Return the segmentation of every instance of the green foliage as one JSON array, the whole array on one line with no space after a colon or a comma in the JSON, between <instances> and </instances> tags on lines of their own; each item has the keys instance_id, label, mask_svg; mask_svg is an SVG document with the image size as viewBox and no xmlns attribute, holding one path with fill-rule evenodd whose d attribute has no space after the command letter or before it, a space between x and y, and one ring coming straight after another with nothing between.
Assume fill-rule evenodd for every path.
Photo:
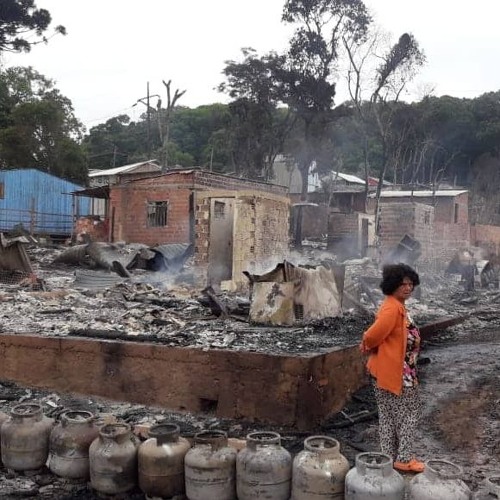
<instances>
[{"instance_id":1,"label":"green foliage","mask_svg":"<svg viewBox=\"0 0 500 500\"><path fill-rule=\"evenodd\" d=\"M119 115L108 120L104 123L96 126L91 129L88 135L84 137L83 144L88 156L88 163L89 169L105 169L125 165L125 164L147 160L147 130L145 122L130 122L130 118L126 115ZM160 147L158 142L155 147Z\"/></svg>"},{"instance_id":2,"label":"green foliage","mask_svg":"<svg viewBox=\"0 0 500 500\"><path fill-rule=\"evenodd\" d=\"M193 109L182 107L175 108L172 118L171 133L170 138L176 145L179 150L186 152L192 157L192 161L191 165L204 166L209 166L212 147L219 160L222 160L223 150L226 146L219 140L212 139L213 134L226 128L230 122L230 117L227 106L222 104L214 104L210 105L204 105ZM169 164L173 160L169 158Z\"/></svg>"},{"instance_id":3,"label":"green foliage","mask_svg":"<svg viewBox=\"0 0 500 500\"><path fill-rule=\"evenodd\" d=\"M10 68L0 72L0 93L4 98L0 107L0 165L4 168L36 168L75 181L84 182L86 178L85 158L79 144L83 129L81 123L76 119L70 100L60 94L52 82L41 75L31 68Z\"/></svg>"},{"instance_id":4,"label":"green foliage","mask_svg":"<svg viewBox=\"0 0 500 500\"><path fill-rule=\"evenodd\" d=\"M48 41L44 34L48 29L51 22L51 15L46 9L38 8L33 0L1 0L0 5L0 53L3 51L20 52L22 51L29 52L33 45ZM62 26L57 26L53 33L66 34L66 29Z\"/></svg>"},{"instance_id":5,"label":"green foliage","mask_svg":"<svg viewBox=\"0 0 500 500\"><path fill-rule=\"evenodd\" d=\"M201 106L193 109L185 107L175 107L172 112L170 138L167 148L168 164L186 166L209 166L211 162L218 170L225 170L228 162L227 143L224 139L230 119L228 107L222 104L214 104ZM148 131L146 115L136 122L132 122L127 115L120 115L92 128L82 141L88 156L89 168L108 168L141 161L148 160L147 146ZM160 159L162 151L156 112L151 112L150 135L153 158Z\"/></svg>"}]
</instances>

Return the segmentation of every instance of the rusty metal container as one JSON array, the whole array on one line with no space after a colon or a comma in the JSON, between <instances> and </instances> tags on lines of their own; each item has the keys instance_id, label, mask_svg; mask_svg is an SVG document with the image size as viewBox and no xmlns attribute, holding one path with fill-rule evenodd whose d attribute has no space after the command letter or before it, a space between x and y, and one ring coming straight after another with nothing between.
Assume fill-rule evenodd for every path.
<instances>
[{"instance_id":1,"label":"rusty metal container","mask_svg":"<svg viewBox=\"0 0 500 500\"><path fill-rule=\"evenodd\" d=\"M1 411L0 412L0 429L2 424L9 419L9 415Z\"/></svg>"},{"instance_id":2,"label":"rusty metal container","mask_svg":"<svg viewBox=\"0 0 500 500\"><path fill-rule=\"evenodd\" d=\"M281 436L275 432L255 432L247 435L247 446L239 452L236 463L237 469L237 495L239 500L256 500L263 499L286 500L290 498L292 471L292 459L290 453L281 446Z\"/></svg>"},{"instance_id":3,"label":"rusty metal container","mask_svg":"<svg viewBox=\"0 0 500 500\"><path fill-rule=\"evenodd\" d=\"M1 425L2 427L3 423L9 419L9 415L5 413L0 411L0 431L1 429ZM1 441L0 443L0 457L1 455Z\"/></svg>"},{"instance_id":4,"label":"rusty metal container","mask_svg":"<svg viewBox=\"0 0 500 500\"><path fill-rule=\"evenodd\" d=\"M38 470L45 465L49 451L49 439L54 420L43 415L42 405L35 403L22 403L13 407L9 419L2 424L1 431L1 455L3 464L6 468L18 471Z\"/></svg>"},{"instance_id":5,"label":"rusty metal container","mask_svg":"<svg viewBox=\"0 0 500 500\"><path fill-rule=\"evenodd\" d=\"M139 488L149 497L168 498L184 494L185 489L184 466L184 458L191 446L189 442L180 436L179 425L165 423L152 426L149 432L149 438L139 446L138 454Z\"/></svg>"},{"instance_id":6,"label":"rusty metal container","mask_svg":"<svg viewBox=\"0 0 500 500\"><path fill-rule=\"evenodd\" d=\"M500 475L494 475L496 476L491 476L486 479L479 489L472 497L473 500L496 500L500 499Z\"/></svg>"},{"instance_id":7,"label":"rusty metal container","mask_svg":"<svg viewBox=\"0 0 500 500\"><path fill-rule=\"evenodd\" d=\"M374 452L365 452L357 455L355 461L355 467L347 473L345 481L345 500L403 500L405 496L405 482L401 475L393 469L393 462L390 456L382 453Z\"/></svg>"},{"instance_id":8,"label":"rusty metal container","mask_svg":"<svg viewBox=\"0 0 500 500\"><path fill-rule=\"evenodd\" d=\"M52 430L50 435L49 450L49 461L48 465L51 472L60 477L70 479L78 479L85 480L89 478L89 450L91 443L98 437L98 429L94 422L94 416L90 411L70 410L63 413L59 423Z\"/></svg>"},{"instance_id":9,"label":"rusty metal container","mask_svg":"<svg viewBox=\"0 0 500 500\"><path fill-rule=\"evenodd\" d=\"M471 492L467 485L461 479L463 472L461 467L448 461L435 459L436 460L430 460L426 463L424 472L416 476L410 481L409 488L409 500L469 500L471 496Z\"/></svg>"},{"instance_id":10,"label":"rusty metal container","mask_svg":"<svg viewBox=\"0 0 500 500\"><path fill-rule=\"evenodd\" d=\"M194 447L188 451L185 457L185 479L186 495L189 500L236 500L236 450L228 446L227 434L222 431L202 431L194 436Z\"/></svg>"},{"instance_id":11,"label":"rusty metal container","mask_svg":"<svg viewBox=\"0 0 500 500\"><path fill-rule=\"evenodd\" d=\"M92 443L89 448L90 478L91 486L100 493L114 495L126 493L135 487L137 483L137 456L138 440L133 434L129 425L124 423L116 423L102 426L99 431L99 435Z\"/></svg>"},{"instance_id":12,"label":"rusty metal container","mask_svg":"<svg viewBox=\"0 0 500 500\"><path fill-rule=\"evenodd\" d=\"M350 468L348 460L340 452L340 444L336 439L326 436L311 436L304 441L304 450L297 454L293 462L292 500L331 500L344 498L345 480L346 475Z\"/></svg>"}]
</instances>

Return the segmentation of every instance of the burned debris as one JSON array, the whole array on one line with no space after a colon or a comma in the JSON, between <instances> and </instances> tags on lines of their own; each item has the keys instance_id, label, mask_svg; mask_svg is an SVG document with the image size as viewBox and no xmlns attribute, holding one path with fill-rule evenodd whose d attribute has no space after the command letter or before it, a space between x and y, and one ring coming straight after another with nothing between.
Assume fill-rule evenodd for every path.
<instances>
[{"instance_id":1,"label":"burned debris","mask_svg":"<svg viewBox=\"0 0 500 500\"><path fill-rule=\"evenodd\" d=\"M4 280L1 289L3 312L0 342L6 361L0 369L1 379L14 380L36 392L48 387L57 394L71 392L119 400L113 410L120 415L121 404L132 409L134 424L157 424L156 407L180 424L184 433L195 433L185 425L195 419L198 429L212 428L229 432L231 437L244 438L247 430L276 430L283 436L286 447L296 454L304 438L314 432L330 433L340 438L351 460L357 451L373 449L376 410L368 391L363 358L358 349L359 338L372 320L383 296L379 287L381 263L405 261L417 267L423 283L408 305L431 354L424 356L424 372L439 373L431 353L441 345L460 351L462 341L472 342L469 330L495 332L500 326L497 304L500 299L495 256L492 252L462 254L456 259L447 252L439 258L450 264L446 273L436 270L435 250L430 250L426 220L432 221L437 208L417 203L388 203L381 209L381 255L374 255L369 218L335 212L334 220L361 234L302 240L295 250L288 250L288 228L282 228L289 205L280 190L252 190L235 180L231 193L208 186L205 192L199 187L212 179L194 172L172 172L161 180L166 190L172 183L184 186L181 206L187 210L188 227L176 226L181 244L165 237L170 242L159 246L157 232L140 244L98 241L72 246L43 246L33 239L23 242L12 271L0 260L6 272L27 272L22 266L29 266L29 280L44 284L42 289L22 281ZM137 229L120 214L111 226L130 240ZM142 178L135 184L146 192L160 181ZM343 257L331 250L328 240L343 244ZM22 486L40 493L40 483ZM471 260L474 264L472 288L468 271ZM496 459L484 469L485 474L498 464ZM482 346L476 360L489 354ZM14 244L2 239L3 247L16 248ZM494 395L495 386L487 382L488 391ZM302 219L310 213L302 209ZM264 386L268 397L261 397Z\"/></svg>"},{"instance_id":2,"label":"burned debris","mask_svg":"<svg viewBox=\"0 0 500 500\"><path fill-rule=\"evenodd\" d=\"M250 310L250 320L256 323L278 325L291 325L297 322L336 317L340 315L342 308L342 298L344 271L340 266L328 268L322 265L315 267L310 266L306 267L295 266L287 260L276 266L273 270L263 275L255 275L245 272L250 284L251 305Z\"/></svg>"}]
</instances>

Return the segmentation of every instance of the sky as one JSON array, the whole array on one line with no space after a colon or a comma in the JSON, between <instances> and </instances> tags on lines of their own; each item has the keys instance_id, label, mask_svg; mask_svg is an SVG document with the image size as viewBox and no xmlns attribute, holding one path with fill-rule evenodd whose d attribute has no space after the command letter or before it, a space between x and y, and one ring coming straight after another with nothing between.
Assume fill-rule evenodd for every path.
<instances>
[{"instance_id":1,"label":"sky","mask_svg":"<svg viewBox=\"0 0 500 500\"><path fill-rule=\"evenodd\" d=\"M271 50L280 51L286 47L291 30L280 22L284 0L124 0L36 0L36 6L50 10L54 26L61 24L67 28L67 36L55 36L48 43L35 46L30 53L4 56L3 63L7 65L33 66L38 72L56 81L57 88L72 101L76 115L88 129L116 115L127 114L134 120L138 120L146 107L138 101L146 96L148 81L151 95L159 94L166 103L166 91L161 80L172 80L172 89L187 90L177 104L191 107L218 102L227 102L227 98L215 89L223 80L222 71L227 60L239 60L242 47L252 47L262 54ZM500 2L496 0L418 0L364 0L379 26L392 34L395 40L404 32L413 32L426 54L427 62L409 90L406 100L419 99L431 89L434 95L451 95L457 97L475 97L485 92L500 90L500 66L497 61L500 53L500 38L497 25L500 14Z\"/></svg>"}]
</instances>

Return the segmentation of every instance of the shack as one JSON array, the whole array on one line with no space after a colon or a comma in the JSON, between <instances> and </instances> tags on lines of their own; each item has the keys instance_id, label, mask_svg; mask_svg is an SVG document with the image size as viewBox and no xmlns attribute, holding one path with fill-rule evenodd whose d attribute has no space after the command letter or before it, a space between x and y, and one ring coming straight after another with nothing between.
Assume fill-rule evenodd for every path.
<instances>
[{"instance_id":1,"label":"shack","mask_svg":"<svg viewBox=\"0 0 500 500\"><path fill-rule=\"evenodd\" d=\"M0 231L8 231L20 226L31 234L42 234L54 237L67 237L72 233L74 219L80 215L90 213L90 199L81 199L72 197L71 193L83 187L69 181L35 169L0 170Z\"/></svg>"}]
</instances>

